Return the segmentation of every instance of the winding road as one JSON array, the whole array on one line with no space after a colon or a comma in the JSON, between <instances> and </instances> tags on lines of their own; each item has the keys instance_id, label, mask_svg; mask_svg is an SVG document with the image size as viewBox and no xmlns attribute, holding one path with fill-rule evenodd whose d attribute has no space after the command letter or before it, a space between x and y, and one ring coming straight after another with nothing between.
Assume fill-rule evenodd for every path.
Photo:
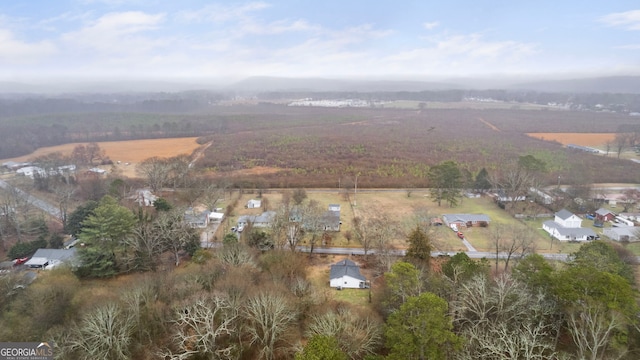
<instances>
[{"instance_id":1,"label":"winding road","mask_svg":"<svg viewBox=\"0 0 640 360\"><path fill-rule=\"evenodd\" d=\"M60 210L57 206L52 205L45 201L37 198L22 190L11 185L4 180L0 180L0 188L10 191L14 191L22 197L27 200L29 204L39 208L57 219L62 219L62 215Z\"/></svg>"}]
</instances>

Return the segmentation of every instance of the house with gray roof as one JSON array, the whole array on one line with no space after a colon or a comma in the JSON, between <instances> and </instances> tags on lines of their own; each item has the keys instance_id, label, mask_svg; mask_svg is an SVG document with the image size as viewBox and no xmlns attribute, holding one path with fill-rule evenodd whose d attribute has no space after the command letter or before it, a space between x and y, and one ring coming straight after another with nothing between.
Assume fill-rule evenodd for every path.
<instances>
[{"instance_id":1,"label":"house with gray roof","mask_svg":"<svg viewBox=\"0 0 640 360\"><path fill-rule=\"evenodd\" d=\"M339 289L346 288L368 288L369 285L366 279L360 272L359 266L354 262L348 259L344 259L332 265L330 271L330 287Z\"/></svg>"},{"instance_id":2,"label":"house with gray roof","mask_svg":"<svg viewBox=\"0 0 640 360\"><path fill-rule=\"evenodd\" d=\"M554 220L548 220L543 223L542 228L554 238L560 241L583 241L594 240L597 235L591 228L582 228L581 225L582 219L564 208L554 214Z\"/></svg>"},{"instance_id":3,"label":"house with gray roof","mask_svg":"<svg viewBox=\"0 0 640 360\"><path fill-rule=\"evenodd\" d=\"M554 221L559 224L567 228L580 228L581 226L582 219L576 215L565 209L562 209L554 214Z\"/></svg>"},{"instance_id":4,"label":"house with gray roof","mask_svg":"<svg viewBox=\"0 0 640 360\"><path fill-rule=\"evenodd\" d=\"M595 218L600 221L611 221L615 218L616 214L611 211L607 209L603 208L599 208L599 209L595 211Z\"/></svg>"},{"instance_id":5,"label":"house with gray roof","mask_svg":"<svg viewBox=\"0 0 640 360\"><path fill-rule=\"evenodd\" d=\"M27 267L35 269L50 269L65 264L73 265L73 264L76 259L76 251L75 247L70 249L38 249L32 257L24 265Z\"/></svg>"},{"instance_id":6,"label":"house with gray roof","mask_svg":"<svg viewBox=\"0 0 640 360\"><path fill-rule=\"evenodd\" d=\"M603 229L603 234L612 240L616 241L629 242L634 242L639 241L640 227L628 226L613 226L615 227L607 228Z\"/></svg>"},{"instance_id":7,"label":"house with gray roof","mask_svg":"<svg viewBox=\"0 0 640 360\"><path fill-rule=\"evenodd\" d=\"M460 227L472 227L477 226L486 227L490 223L490 219L488 215L482 214L446 214L442 216L442 221L448 226L455 225L459 228Z\"/></svg>"},{"instance_id":8,"label":"house with gray roof","mask_svg":"<svg viewBox=\"0 0 640 360\"><path fill-rule=\"evenodd\" d=\"M250 223L251 223L253 227L269 227L276 215L275 211L268 211L258 215L243 215L238 218L237 223L238 228L243 228Z\"/></svg>"}]
</instances>

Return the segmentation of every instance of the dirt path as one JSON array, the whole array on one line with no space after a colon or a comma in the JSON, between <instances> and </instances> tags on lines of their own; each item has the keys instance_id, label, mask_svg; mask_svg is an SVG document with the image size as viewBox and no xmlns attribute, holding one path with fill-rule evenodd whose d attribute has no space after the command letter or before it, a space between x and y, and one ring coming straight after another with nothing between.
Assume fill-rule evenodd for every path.
<instances>
[{"instance_id":1,"label":"dirt path","mask_svg":"<svg viewBox=\"0 0 640 360\"><path fill-rule=\"evenodd\" d=\"M501 130L492 124L482 118L478 118L478 120L487 126L491 129L498 132L501 132Z\"/></svg>"},{"instance_id":2,"label":"dirt path","mask_svg":"<svg viewBox=\"0 0 640 360\"><path fill-rule=\"evenodd\" d=\"M193 160L189 163L189 168L192 168L199 159L203 157L206 150L213 144L213 140L211 140L211 141L202 146L200 149L198 149L194 155Z\"/></svg>"}]
</instances>

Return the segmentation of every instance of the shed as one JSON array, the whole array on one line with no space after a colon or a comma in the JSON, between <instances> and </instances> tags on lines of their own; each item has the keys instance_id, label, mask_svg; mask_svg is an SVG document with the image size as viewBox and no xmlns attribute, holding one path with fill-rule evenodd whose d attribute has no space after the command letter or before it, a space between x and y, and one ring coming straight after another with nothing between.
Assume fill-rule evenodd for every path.
<instances>
[{"instance_id":1,"label":"shed","mask_svg":"<svg viewBox=\"0 0 640 360\"><path fill-rule=\"evenodd\" d=\"M252 208L260 208L261 206L261 200L252 199L248 201L246 207L251 209Z\"/></svg>"},{"instance_id":2,"label":"shed","mask_svg":"<svg viewBox=\"0 0 640 360\"><path fill-rule=\"evenodd\" d=\"M345 259L331 265L330 276L330 287L339 289L344 288L368 288L369 286L364 276L360 272L359 266L355 262Z\"/></svg>"},{"instance_id":3,"label":"shed","mask_svg":"<svg viewBox=\"0 0 640 360\"><path fill-rule=\"evenodd\" d=\"M603 208L598 208L600 209L596 210L595 215L596 220L603 221L612 221L615 217L616 215L611 211L607 209Z\"/></svg>"},{"instance_id":4,"label":"shed","mask_svg":"<svg viewBox=\"0 0 640 360\"><path fill-rule=\"evenodd\" d=\"M640 231L640 227L626 226L622 226L618 227L614 227L608 228L603 229L603 234L609 238L616 241L630 242L634 242L639 240L638 236Z\"/></svg>"}]
</instances>

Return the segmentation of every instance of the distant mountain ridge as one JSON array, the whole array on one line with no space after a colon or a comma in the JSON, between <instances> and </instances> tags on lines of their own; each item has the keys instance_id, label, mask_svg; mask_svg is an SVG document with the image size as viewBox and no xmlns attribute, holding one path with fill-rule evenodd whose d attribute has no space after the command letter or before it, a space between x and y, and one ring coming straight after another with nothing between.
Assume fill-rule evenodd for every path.
<instances>
[{"instance_id":1,"label":"distant mountain ridge","mask_svg":"<svg viewBox=\"0 0 640 360\"><path fill-rule=\"evenodd\" d=\"M532 82L515 84L508 87L508 89L531 90L541 92L546 92L581 93L619 93L640 94L640 76L611 76L607 77L584 78L561 80L552 80Z\"/></svg>"},{"instance_id":2,"label":"distant mountain ridge","mask_svg":"<svg viewBox=\"0 0 640 360\"><path fill-rule=\"evenodd\" d=\"M530 81L498 76L478 78L455 78L443 80L371 79L319 78L297 78L258 76L250 77L234 82L211 79L174 79L170 80L148 79L102 80L77 80L40 82L0 81L0 94L45 94L90 93L180 92L196 90L248 93L271 92L360 92L364 93L379 92L408 92L462 90L485 90L528 91L562 93L615 93L640 94L640 76L618 76Z\"/></svg>"}]
</instances>

